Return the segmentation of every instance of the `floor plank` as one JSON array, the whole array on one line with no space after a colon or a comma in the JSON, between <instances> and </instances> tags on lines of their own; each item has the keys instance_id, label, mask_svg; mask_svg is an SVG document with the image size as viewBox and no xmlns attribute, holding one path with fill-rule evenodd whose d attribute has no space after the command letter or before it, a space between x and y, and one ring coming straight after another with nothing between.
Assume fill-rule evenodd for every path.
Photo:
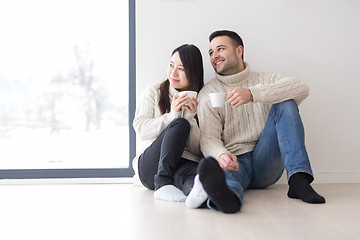
<instances>
[{"instance_id":1,"label":"floor plank","mask_svg":"<svg viewBox=\"0 0 360 240\"><path fill-rule=\"evenodd\" d=\"M276 184L264 190L249 190L245 193L244 204L240 212L235 214L226 214L208 209L187 209L184 203L177 203L153 200L153 192L141 187L130 184L53 184L51 185L0 185L0 221L2 240L32 239L103 239L107 240L118 239L124 240L131 239L154 239L158 240L179 239L204 239L208 240L255 239L360 239L360 184L314 184L313 187L326 198L327 203L318 205L305 203L300 200L290 199L286 196L288 185Z\"/></svg>"}]
</instances>

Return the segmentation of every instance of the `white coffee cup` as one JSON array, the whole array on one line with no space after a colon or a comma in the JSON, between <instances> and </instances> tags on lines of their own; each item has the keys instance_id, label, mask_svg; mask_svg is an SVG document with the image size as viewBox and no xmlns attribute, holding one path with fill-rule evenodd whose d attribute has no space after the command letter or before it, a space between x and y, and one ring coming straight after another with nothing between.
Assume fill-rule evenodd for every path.
<instances>
[{"instance_id":1,"label":"white coffee cup","mask_svg":"<svg viewBox=\"0 0 360 240\"><path fill-rule=\"evenodd\" d=\"M196 98L197 96L197 92L195 91L181 91L179 94L179 96L184 96L182 95L187 94L188 97L191 98Z\"/></svg>"},{"instance_id":2,"label":"white coffee cup","mask_svg":"<svg viewBox=\"0 0 360 240\"><path fill-rule=\"evenodd\" d=\"M188 94L186 95L190 98L196 98L197 96L197 92L195 91L181 91L179 94L179 96L184 96L182 95ZM186 100L189 102L190 102L190 100Z\"/></svg>"},{"instance_id":3,"label":"white coffee cup","mask_svg":"<svg viewBox=\"0 0 360 240\"><path fill-rule=\"evenodd\" d=\"M227 100L226 97L226 93L218 92L216 93L209 93L209 95L212 107L224 107Z\"/></svg>"}]
</instances>

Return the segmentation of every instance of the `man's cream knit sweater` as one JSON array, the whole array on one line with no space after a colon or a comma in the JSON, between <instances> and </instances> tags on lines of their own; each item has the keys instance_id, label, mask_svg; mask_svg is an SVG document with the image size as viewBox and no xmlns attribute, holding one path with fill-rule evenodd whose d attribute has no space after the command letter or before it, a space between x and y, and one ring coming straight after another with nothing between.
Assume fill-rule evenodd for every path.
<instances>
[{"instance_id":1,"label":"man's cream knit sweater","mask_svg":"<svg viewBox=\"0 0 360 240\"><path fill-rule=\"evenodd\" d=\"M249 65L245 63L246 68L242 72L228 76L223 76L216 73L215 78L208 82L202 89L199 94L199 101L198 114L200 125L200 143L202 152L205 157L211 156L217 159L222 153L231 153L235 155L239 155L253 150L264 128L271 105L277 103L292 99L299 105L309 94L309 88L296 77L286 77L278 72L252 72ZM253 96L253 102L236 107L227 104L221 108L212 108L209 98L209 93L214 92L228 92L229 89L238 87L245 88L249 88Z\"/></svg>"},{"instance_id":2,"label":"man's cream knit sweater","mask_svg":"<svg viewBox=\"0 0 360 240\"><path fill-rule=\"evenodd\" d=\"M133 167L137 176L138 171L138 157L162 132L171 122L177 118L184 118L189 121L191 128L189 136L182 157L196 162L200 161L201 152L200 149L200 131L195 118L194 119L195 114L190 114L184 109L179 112L175 112L172 108L169 113L161 114L158 104L160 95L159 84L149 87L145 90L137 106L133 123L133 126L139 139L141 140L138 145L137 155L133 161ZM170 102L172 101L173 97L179 93L177 90L170 86L169 91Z\"/></svg>"}]
</instances>

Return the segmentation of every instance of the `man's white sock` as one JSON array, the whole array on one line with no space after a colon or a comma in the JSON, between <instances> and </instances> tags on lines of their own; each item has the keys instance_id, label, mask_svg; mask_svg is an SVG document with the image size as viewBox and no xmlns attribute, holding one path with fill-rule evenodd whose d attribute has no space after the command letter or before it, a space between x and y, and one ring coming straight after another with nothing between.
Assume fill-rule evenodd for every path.
<instances>
[{"instance_id":1,"label":"man's white sock","mask_svg":"<svg viewBox=\"0 0 360 240\"><path fill-rule=\"evenodd\" d=\"M199 207L208 199L208 195L203 188L202 183L201 183L199 178L199 174L197 174L194 180L194 184L192 189L187 198L186 199L186 206L189 208L194 209Z\"/></svg>"},{"instance_id":2,"label":"man's white sock","mask_svg":"<svg viewBox=\"0 0 360 240\"><path fill-rule=\"evenodd\" d=\"M154 198L158 200L172 201L175 202L183 202L185 201L186 197L183 192L179 189L172 185L165 185L154 192Z\"/></svg>"}]
</instances>

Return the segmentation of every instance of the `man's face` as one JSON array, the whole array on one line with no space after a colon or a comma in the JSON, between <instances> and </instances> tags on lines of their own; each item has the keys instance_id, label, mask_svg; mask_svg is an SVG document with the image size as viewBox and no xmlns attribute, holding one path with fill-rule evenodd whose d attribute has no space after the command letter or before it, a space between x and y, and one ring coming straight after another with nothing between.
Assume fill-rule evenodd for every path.
<instances>
[{"instance_id":1,"label":"man's face","mask_svg":"<svg viewBox=\"0 0 360 240\"><path fill-rule=\"evenodd\" d=\"M237 48L234 47L231 39L227 36L220 36L214 38L210 43L209 51L210 59L212 65L214 69L218 74L225 75L231 75L242 71L242 60L241 55L242 57L243 48L240 46Z\"/></svg>"}]
</instances>

